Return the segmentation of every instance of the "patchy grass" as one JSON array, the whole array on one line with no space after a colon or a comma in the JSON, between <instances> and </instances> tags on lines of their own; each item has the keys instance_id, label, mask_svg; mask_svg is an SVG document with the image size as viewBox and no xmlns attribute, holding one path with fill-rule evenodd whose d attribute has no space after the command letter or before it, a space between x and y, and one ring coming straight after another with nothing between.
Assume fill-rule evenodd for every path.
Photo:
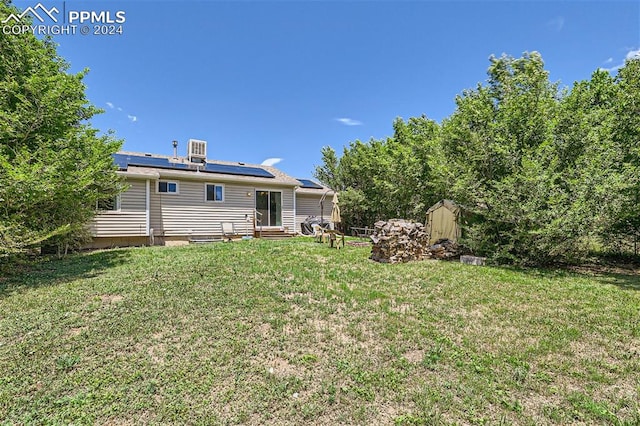
<instances>
[{"instance_id":1,"label":"patchy grass","mask_svg":"<svg viewBox=\"0 0 640 426\"><path fill-rule=\"evenodd\" d=\"M433 261L388 266L368 261L368 248L348 247L339 251L302 239L288 241L251 241L186 247L129 249L87 253L56 261L45 261L0 280L0 418L7 424L42 423L109 424L158 423L195 424L384 424L397 425L514 423L519 424L578 423L636 424L640 423L640 276L481 267Z\"/></svg>"}]
</instances>

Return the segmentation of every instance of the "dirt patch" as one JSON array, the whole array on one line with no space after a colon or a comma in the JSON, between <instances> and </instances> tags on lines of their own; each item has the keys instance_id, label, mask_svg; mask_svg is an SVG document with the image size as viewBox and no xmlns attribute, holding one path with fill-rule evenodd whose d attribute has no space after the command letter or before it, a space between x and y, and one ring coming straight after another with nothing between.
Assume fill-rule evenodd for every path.
<instances>
[{"instance_id":1,"label":"dirt patch","mask_svg":"<svg viewBox=\"0 0 640 426\"><path fill-rule=\"evenodd\" d=\"M394 300L390 308L390 311L402 314L406 314L411 312L413 308L414 307L410 304L406 303L396 304Z\"/></svg>"},{"instance_id":2,"label":"dirt patch","mask_svg":"<svg viewBox=\"0 0 640 426\"><path fill-rule=\"evenodd\" d=\"M296 367L288 362L286 359L277 356L272 358L261 361L254 361L255 364L262 364L268 373L279 377L294 376L298 376L298 371Z\"/></svg>"},{"instance_id":3,"label":"dirt patch","mask_svg":"<svg viewBox=\"0 0 640 426\"><path fill-rule=\"evenodd\" d=\"M347 241L346 244L350 246L357 247L370 247L372 243L368 242L349 241Z\"/></svg>"},{"instance_id":4,"label":"dirt patch","mask_svg":"<svg viewBox=\"0 0 640 426\"><path fill-rule=\"evenodd\" d=\"M328 263L328 259L324 256L316 255L315 258L315 263L323 264L327 264Z\"/></svg>"},{"instance_id":5,"label":"dirt patch","mask_svg":"<svg viewBox=\"0 0 640 426\"><path fill-rule=\"evenodd\" d=\"M189 241L177 240L175 241L165 241L164 244L167 247L174 247L187 246L189 245Z\"/></svg>"},{"instance_id":6,"label":"dirt patch","mask_svg":"<svg viewBox=\"0 0 640 426\"><path fill-rule=\"evenodd\" d=\"M308 321L311 325L316 331L323 332L329 330L329 326L327 321L322 319L316 318L314 319L308 319Z\"/></svg>"},{"instance_id":7,"label":"dirt patch","mask_svg":"<svg viewBox=\"0 0 640 426\"><path fill-rule=\"evenodd\" d=\"M75 337L79 335L86 330L86 327L76 327L69 329L66 334L69 337Z\"/></svg>"},{"instance_id":8,"label":"dirt patch","mask_svg":"<svg viewBox=\"0 0 640 426\"><path fill-rule=\"evenodd\" d=\"M158 343L160 344L153 345L148 348L147 352L153 362L157 364L164 364L164 361L166 353L166 346L162 343Z\"/></svg>"},{"instance_id":9,"label":"dirt patch","mask_svg":"<svg viewBox=\"0 0 640 426\"><path fill-rule=\"evenodd\" d=\"M422 362L424 358L424 351L422 350L413 350L405 353L403 356L409 363L414 364L418 364Z\"/></svg>"},{"instance_id":10,"label":"dirt patch","mask_svg":"<svg viewBox=\"0 0 640 426\"><path fill-rule=\"evenodd\" d=\"M298 334L298 326L294 324L284 324L282 328L282 334L286 336L293 336Z\"/></svg>"},{"instance_id":11,"label":"dirt patch","mask_svg":"<svg viewBox=\"0 0 640 426\"><path fill-rule=\"evenodd\" d=\"M310 304L315 304L320 303L320 300L315 299L313 298L313 294L309 292L304 293L298 292L294 292L296 293L289 293L285 294L282 296L285 300L289 301L296 300L302 302L306 302Z\"/></svg>"},{"instance_id":12,"label":"dirt patch","mask_svg":"<svg viewBox=\"0 0 640 426\"><path fill-rule=\"evenodd\" d=\"M597 340L595 336L585 336L584 338L578 341L573 341L569 343L569 349L573 354L573 358L577 360L584 360L588 361L593 360L600 360L613 363L617 360L610 357L604 346L597 344Z\"/></svg>"},{"instance_id":13,"label":"dirt patch","mask_svg":"<svg viewBox=\"0 0 640 426\"><path fill-rule=\"evenodd\" d=\"M346 330L348 324L344 318L336 315L330 315L328 320L318 318L308 319L308 321L315 331L317 340L322 342L328 335L335 341L343 345L352 345L356 343L354 338L349 335Z\"/></svg>"},{"instance_id":14,"label":"dirt patch","mask_svg":"<svg viewBox=\"0 0 640 426\"><path fill-rule=\"evenodd\" d=\"M268 323L264 323L257 327L257 329L258 333L264 338L269 337L272 333L272 328L270 324Z\"/></svg>"},{"instance_id":15,"label":"dirt patch","mask_svg":"<svg viewBox=\"0 0 640 426\"><path fill-rule=\"evenodd\" d=\"M105 294L107 295L103 295L99 296L103 304L111 304L118 303L124 300L124 298L122 295L112 294Z\"/></svg>"},{"instance_id":16,"label":"dirt patch","mask_svg":"<svg viewBox=\"0 0 640 426\"><path fill-rule=\"evenodd\" d=\"M388 403L381 403L376 406L378 412L371 424L394 424L396 418L398 417L399 413L398 407Z\"/></svg>"},{"instance_id":17,"label":"dirt patch","mask_svg":"<svg viewBox=\"0 0 640 426\"><path fill-rule=\"evenodd\" d=\"M586 265L572 266L567 266L567 269L574 272L591 276L596 276L606 274L616 274L625 275L640 276L640 266L631 264L613 265L584 264Z\"/></svg>"}]
</instances>

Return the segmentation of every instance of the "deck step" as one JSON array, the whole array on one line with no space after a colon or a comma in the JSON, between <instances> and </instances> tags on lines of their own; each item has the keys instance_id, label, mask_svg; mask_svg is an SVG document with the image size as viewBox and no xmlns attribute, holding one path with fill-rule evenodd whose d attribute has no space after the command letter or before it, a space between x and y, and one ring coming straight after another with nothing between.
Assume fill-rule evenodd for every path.
<instances>
[{"instance_id":1,"label":"deck step","mask_svg":"<svg viewBox=\"0 0 640 426\"><path fill-rule=\"evenodd\" d=\"M254 234L254 238L259 238L273 240L285 239L293 237L294 235L283 231L277 230L264 230L262 231L256 230Z\"/></svg>"}]
</instances>

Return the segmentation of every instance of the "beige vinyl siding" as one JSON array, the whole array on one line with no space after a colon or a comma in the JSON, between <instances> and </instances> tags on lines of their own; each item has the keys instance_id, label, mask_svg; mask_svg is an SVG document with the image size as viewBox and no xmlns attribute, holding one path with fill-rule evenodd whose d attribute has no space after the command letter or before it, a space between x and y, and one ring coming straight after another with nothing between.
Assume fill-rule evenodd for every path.
<instances>
[{"instance_id":1,"label":"beige vinyl siding","mask_svg":"<svg viewBox=\"0 0 640 426\"><path fill-rule=\"evenodd\" d=\"M301 226L300 224L306 220L308 216L316 216L320 219L321 213L319 204L322 194L318 195L304 194L296 194L296 231L301 231ZM324 218L329 219L330 217L332 204L330 200L325 199L324 206Z\"/></svg>"},{"instance_id":2,"label":"beige vinyl siding","mask_svg":"<svg viewBox=\"0 0 640 426\"><path fill-rule=\"evenodd\" d=\"M275 191L280 190L282 191L282 211L282 221L283 227L287 228L289 233L295 233L294 224L295 217L294 202L294 188L281 188L283 189L274 188Z\"/></svg>"},{"instance_id":3,"label":"beige vinyl siding","mask_svg":"<svg viewBox=\"0 0 640 426\"><path fill-rule=\"evenodd\" d=\"M150 227L154 230L154 234L159 236L222 235L221 222L230 222L234 224L234 230L240 234L253 233L253 214L255 206L255 189L265 189L282 192L283 196L282 204L283 226L293 229L294 212L293 207L293 188L284 188L261 186L257 188L253 186L239 183L226 182L222 183L214 179L195 181L170 179L179 182L179 194L157 193L157 182L152 182ZM224 202L205 202L205 183L224 185ZM245 215L249 216L249 221L245 221Z\"/></svg>"},{"instance_id":4,"label":"beige vinyl siding","mask_svg":"<svg viewBox=\"0 0 640 426\"><path fill-rule=\"evenodd\" d=\"M120 210L105 212L96 215L96 216L90 224L90 231L93 237L138 236L147 236L146 188L146 180L141 180L127 179L127 183L131 186L127 190L120 195Z\"/></svg>"}]
</instances>

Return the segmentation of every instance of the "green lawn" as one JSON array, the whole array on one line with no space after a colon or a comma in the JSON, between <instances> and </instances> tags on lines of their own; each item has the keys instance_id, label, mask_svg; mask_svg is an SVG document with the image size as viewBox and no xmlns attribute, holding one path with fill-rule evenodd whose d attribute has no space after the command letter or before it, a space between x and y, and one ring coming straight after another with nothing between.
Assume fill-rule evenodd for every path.
<instances>
[{"instance_id":1,"label":"green lawn","mask_svg":"<svg viewBox=\"0 0 640 426\"><path fill-rule=\"evenodd\" d=\"M378 264L368 260L369 249L349 247L338 251L302 238L289 241L251 241L171 248L160 247L94 252L42 263L0 279L0 421L9 424L130 424L153 423L194 424L511 424L553 424L557 423L640 424L640 276L620 274L587 275L562 271L504 269L431 261L396 265Z\"/></svg>"}]
</instances>

